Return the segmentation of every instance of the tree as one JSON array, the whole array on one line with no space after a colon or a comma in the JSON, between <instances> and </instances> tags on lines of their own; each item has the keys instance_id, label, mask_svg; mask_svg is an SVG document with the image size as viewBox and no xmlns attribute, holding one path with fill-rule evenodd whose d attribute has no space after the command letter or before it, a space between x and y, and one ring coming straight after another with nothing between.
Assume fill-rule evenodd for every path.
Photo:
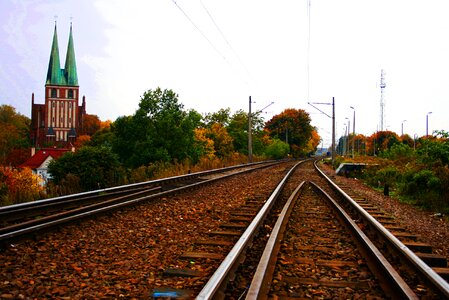
<instances>
[{"instance_id":1,"label":"tree","mask_svg":"<svg viewBox=\"0 0 449 300\"><path fill-rule=\"evenodd\" d=\"M417 151L420 156L420 160L426 164L430 166L440 165L445 166L449 166L449 133L444 131L440 131L432 138L428 138L422 139L421 146Z\"/></svg>"},{"instance_id":2,"label":"tree","mask_svg":"<svg viewBox=\"0 0 449 300\"><path fill-rule=\"evenodd\" d=\"M97 115L86 114L84 117L82 126L81 135L86 135L91 136L95 134L101 127L102 123Z\"/></svg>"},{"instance_id":3,"label":"tree","mask_svg":"<svg viewBox=\"0 0 449 300\"><path fill-rule=\"evenodd\" d=\"M83 190L93 190L113 186L120 183L123 179L123 171L119 162L117 155L112 152L110 148L104 147L95 147L85 146L74 152L67 152L57 160L51 161L48 167L48 169L54 183L58 185L62 183L65 178L70 174L77 177L80 185Z\"/></svg>"},{"instance_id":4,"label":"tree","mask_svg":"<svg viewBox=\"0 0 449 300\"><path fill-rule=\"evenodd\" d=\"M399 137L396 133L389 131L380 131L371 135L367 140L367 150L370 155L378 154L380 151L384 151L390 149L393 145L398 143L400 142L400 138Z\"/></svg>"},{"instance_id":5,"label":"tree","mask_svg":"<svg viewBox=\"0 0 449 300\"><path fill-rule=\"evenodd\" d=\"M212 124L218 123L225 127L229 125L230 119L231 119L230 108L225 108L227 109L220 109L218 112L206 114L205 118L204 116L205 125L208 127L212 126Z\"/></svg>"},{"instance_id":6,"label":"tree","mask_svg":"<svg viewBox=\"0 0 449 300\"><path fill-rule=\"evenodd\" d=\"M8 161L8 156L12 153L14 149L25 149L29 147L29 128L31 123L30 119L16 112L15 108L11 106L7 105L1 105L0 108L0 165L8 165L13 162ZM25 160L15 162L19 164Z\"/></svg>"},{"instance_id":7,"label":"tree","mask_svg":"<svg viewBox=\"0 0 449 300\"><path fill-rule=\"evenodd\" d=\"M113 134L113 149L119 156L121 161L126 165L130 167L137 167L159 161L167 162L176 161L181 161L187 159L194 161L198 159L199 149L195 148L195 135L194 131L200 123L201 119L201 115L195 111L184 111L182 104L178 102L178 95L171 90L157 88L154 90L148 90L141 98L138 109L133 116L123 117L118 118L111 126L111 130Z\"/></svg>"},{"instance_id":8,"label":"tree","mask_svg":"<svg viewBox=\"0 0 449 300\"><path fill-rule=\"evenodd\" d=\"M315 153L319 144L321 140L321 138L315 128L311 133L311 136L308 142L305 150L306 152L311 154Z\"/></svg>"},{"instance_id":9,"label":"tree","mask_svg":"<svg viewBox=\"0 0 449 300\"><path fill-rule=\"evenodd\" d=\"M208 131L208 129L204 128L199 128L195 129L195 140L197 144L197 149L201 149L200 156L201 157L205 157L209 159L212 159L216 157L215 154L214 141L206 136Z\"/></svg>"},{"instance_id":10,"label":"tree","mask_svg":"<svg viewBox=\"0 0 449 300\"><path fill-rule=\"evenodd\" d=\"M270 158L275 159L281 159L287 157L290 150L288 144L278 139L273 139L272 141L267 147L265 151L265 155Z\"/></svg>"},{"instance_id":11,"label":"tree","mask_svg":"<svg viewBox=\"0 0 449 300\"><path fill-rule=\"evenodd\" d=\"M234 152L233 144L233 140L223 125L219 123L215 123L207 130L206 137L213 141L214 148L216 156L221 158L228 157Z\"/></svg>"},{"instance_id":12,"label":"tree","mask_svg":"<svg viewBox=\"0 0 449 300\"><path fill-rule=\"evenodd\" d=\"M15 169L0 167L0 205L8 205L31 201L39 199L42 191L43 193L42 178L35 174L33 174L31 170L27 168L23 169Z\"/></svg>"},{"instance_id":13,"label":"tree","mask_svg":"<svg viewBox=\"0 0 449 300\"><path fill-rule=\"evenodd\" d=\"M79 136L78 136L73 146L76 148L80 148L84 146L85 145L89 144L91 139L91 136L87 135L81 135Z\"/></svg>"},{"instance_id":14,"label":"tree","mask_svg":"<svg viewBox=\"0 0 449 300\"><path fill-rule=\"evenodd\" d=\"M301 109L287 109L275 116L266 123L265 127L269 132L270 136L285 141L290 145L290 149L293 155L297 157L307 155L307 142L311 139L314 128L310 125L311 120L308 113Z\"/></svg>"}]
</instances>

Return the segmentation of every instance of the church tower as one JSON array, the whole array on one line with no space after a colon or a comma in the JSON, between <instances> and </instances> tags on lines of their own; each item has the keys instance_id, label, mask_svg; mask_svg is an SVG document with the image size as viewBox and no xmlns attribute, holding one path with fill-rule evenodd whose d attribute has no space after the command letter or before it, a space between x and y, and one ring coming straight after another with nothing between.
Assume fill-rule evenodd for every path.
<instances>
[{"instance_id":1,"label":"church tower","mask_svg":"<svg viewBox=\"0 0 449 300\"><path fill-rule=\"evenodd\" d=\"M41 148L54 146L70 148L76 140L77 135L82 129L83 120L86 113L85 106L85 97L82 98L82 104L79 106L80 99L72 30L72 25L70 25L70 31L64 69L61 70L56 23L55 25L53 39L48 68L45 86L45 104L34 104L34 92L32 96L31 135L33 146Z\"/></svg>"}]
</instances>

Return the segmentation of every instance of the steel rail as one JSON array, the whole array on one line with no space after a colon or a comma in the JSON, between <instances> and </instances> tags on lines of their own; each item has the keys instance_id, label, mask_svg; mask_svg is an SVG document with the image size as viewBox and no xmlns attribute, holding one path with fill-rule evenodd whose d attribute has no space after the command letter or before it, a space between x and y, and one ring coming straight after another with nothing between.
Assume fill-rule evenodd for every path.
<instances>
[{"instance_id":1,"label":"steel rail","mask_svg":"<svg viewBox=\"0 0 449 300\"><path fill-rule=\"evenodd\" d=\"M57 219L52 218L46 219L41 222L37 220L31 226L17 229L18 230L4 232L0 234L0 245L5 243L11 240L16 239L28 234L34 233L63 224L92 216L97 215L140 203L151 199L165 196L202 185L243 173L255 170L259 168L263 168L276 163L272 163L267 165L263 165L247 170L226 174L220 177L217 177L175 188L155 194L145 196L121 202L98 208L98 205L94 205L85 211L84 208L77 210L69 211L63 214Z\"/></svg>"},{"instance_id":2,"label":"steel rail","mask_svg":"<svg viewBox=\"0 0 449 300\"><path fill-rule=\"evenodd\" d=\"M337 192L341 194L347 202L349 204L356 210L358 214L364 218L367 223L395 249L417 272L423 275L426 280L439 294L449 300L449 283L447 282L412 251L406 246L388 230L339 187L322 171L318 167L315 160L315 168Z\"/></svg>"},{"instance_id":3,"label":"steel rail","mask_svg":"<svg viewBox=\"0 0 449 300\"><path fill-rule=\"evenodd\" d=\"M243 255L248 246L258 231L259 228L262 224L282 190L288 179L293 173L296 168L305 161L301 161L294 165L282 180L259 211L251 223L225 258L201 291L197 296L196 299L212 299L215 297L225 288L226 280L239 265Z\"/></svg>"},{"instance_id":4,"label":"steel rail","mask_svg":"<svg viewBox=\"0 0 449 300\"><path fill-rule=\"evenodd\" d=\"M0 207L0 216L4 215L9 212L31 207L36 207L41 206L78 199L82 197L97 197L106 193L125 192L138 188L144 188L147 186L158 186L173 182L184 181L189 179L193 179L218 173L221 173L241 168L260 165L268 165L278 163L278 161L265 161L247 164L244 164L222 168L204 171L187 174L154 180L118 186L91 191L68 195L28 202L22 203Z\"/></svg>"},{"instance_id":5,"label":"steel rail","mask_svg":"<svg viewBox=\"0 0 449 300\"><path fill-rule=\"evenodd\" d=\"M270 280L269 276L274 268L274 262L279 249L279 243L282 238L290 214L298 198L299 192L305 182L303 181L298 186L291 195L284 206L272 231L262 255L247 293L246 299L258 299L266 294L266 290L268 289Z\"/></svg>"},{"instance_id":6,"label":"steel rail","mask_svg":"<svg viewBox=\"0 0 449 300\"><path fill-rule=\"evenodd\" d=\"M311 182L314 189L325 196L328 202L338 214L340 219L350 230L352 235L357 239L358 243L363 249L363 253L370 258L366 261L375 261L375 265L369 262L370 268L376 268L376 273L389 279L382 285L388 289L387 294L397 299L418 299L417 295L415 294L383 256L380 252L344 210L331 197L315 184ZM267 243L256 271L248 291L246 299L261 299L266 297L266 293L269 287L269 283L275 266L276 257L279 250L279 244L282 239L290 213L298 199L298 191L303 188L304 182L302 182L292 194L280 214Z\"/></svg>"}]
</instances>

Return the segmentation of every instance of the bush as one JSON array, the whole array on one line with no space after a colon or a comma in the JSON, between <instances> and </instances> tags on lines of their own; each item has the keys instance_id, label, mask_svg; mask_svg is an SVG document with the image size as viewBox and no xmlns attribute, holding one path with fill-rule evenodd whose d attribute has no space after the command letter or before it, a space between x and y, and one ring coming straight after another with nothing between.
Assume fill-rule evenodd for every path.
<instances>
[{"instance_id":1,"label":"bush","mask_svg":"<svg viewBox=\"0 0 449 300\"><path fill-rule=\"evenodd\" d=\"M290 148L288 144L278 139L274 139L272 143L268 145L265 151L265 155L270 158L275 159L281 159L287 157L290 150Z\"/></svg>"},{"instance_id":2,"label":"bush","mask_svg":"<svg viewBox=\"0 0 449 300\"><path fill-rule=\"evenodd\" d=\"M31 169L26 168L24 169L13 169L2 167L0 167L0 177L1 181L0 186L0 205L9 205L32 201L41 198L43 192L42 179L37 175L32 173Z\"/></svg>"},{"instance_id":3,"label":"bush","mask_svg":"<svg viewBox=\"0 0 449 300\"><path fill-rule=\"evenodd\" d=\"M391 160L407 160L414 157L414 151L409 145L400 143L399 144L395 144L389 149L385 151L381 152L380 156Z\"/></svg>"},{"instance_id":4,"label":"bush","mask_svg":"<svg viewBox=\"0 0 449 300\"><path fill-rule=\"evenodd\" d=\"M422 206L426 208L435 208L440 205L437 204L442 195L442 187L441 180L430 170L424 169L416 172L416 170L412 170L406 173L403 177L400 187L400 193L415 200L417 205Z\"/></svg>"},{"instance_id":5,"label":"bush","mask_svg":"<svg viewBox=\"0 0 449 300\"><path fill-rule=\"evenodd\" d=\"M123 183L125 175L116 155L108 147L96 147L84 146L74 153L68 152L62 156L56 161L51 161L49 165L49 172L52 177L52 181L57 185L78 184L82 191L86 191L109 187ZM79 179L79 183L71 178L66 178L67 174L71 174ZM64 190L77 189L77 186L71 187L66 187L59 189Z\"/></svg>"}]
</instances>

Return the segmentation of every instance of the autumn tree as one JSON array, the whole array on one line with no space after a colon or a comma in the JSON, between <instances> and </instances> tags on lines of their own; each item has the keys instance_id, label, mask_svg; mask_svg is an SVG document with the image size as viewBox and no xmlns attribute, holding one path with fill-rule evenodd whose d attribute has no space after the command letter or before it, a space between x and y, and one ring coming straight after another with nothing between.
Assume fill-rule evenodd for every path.
<instances>
[{"instance_id":1,"label":"autumn tree","mask_svg":"<svg viewBox=\"0 0 449 300\"><path fill-rule=\"evenodd\" d=\"M83 147L85 145L89 144L90 140L91 140L91 136L87 135L82 135L78 136L74 144L72 145L77 149Z\"/></svg>"},{"instance_id":2,"label":"autumn tree","mask_svg":"<svg viewBox=\"0 0 449 300\"><path fill-rule=\"evenodd\" d=\"M21 169L15 169L0 167L0 205L8 205L31 201L39 199L43 191L42 178L35 174L33 174L31 170L27 168Z\"/></svg>"},{"instance_id":3,"label":"autumn tree","mask_svg":"<svg viewBox=\"0 0 449 300\"><path fill-rule=\"evenodd\" d=\"M218 123L213 123L208 129L206 133L206 137L212 140L214 145L215 155L221 158L228 157L234 152L233 141L232 137L231 137L226 129L222 124Z\"/></svg>"},{"instance_id":4,"label":"autumn tree","mask_svg":"<svg viewBox=\"0 0 449 300\"><path fill-rule=\"evenodd\" d=\"M197 146L198 150L199 148L201 152L199 157L204 157L208 159L212 159L216 157L215 154L214 142L211 138L207 137L207 135L208 129L201 127L203 128L197 128L194 130L195 134L195 139Z\"/></svg>"},{"instance_id":5,"label":"autumn tree","mask_svg":"<svg viewBox=\"0 0 449 300\"><path fill-rule=\"evenodd\" d=\"M315 153L319 144L321 140L321 138L318 133L316 129L313 129L311 133L311 136L309 140L305 149L306 152L310 154L311 154Z\"/></svg>"},{"instance_id":6,"label":"autumn tree","mask_svg":"<svg viewBox=\"0 0 449 300\"><path fill-rule=\"evenodd\" d=\"M15 163L19 164L26 160L28 157L21 157L17 159L10 156L21 151L14 152L14 149L25 149L29 147L29 133L30 119L16 112L14 107L7 105L0 105L0 165L7 165Z\"/></svg>"},{"instance_id":7,"label":"autumn tree","mask_svg":"<svg viewBox=\"0 0 449 300\"><path fill-rule=\"evenodd\" d=\"M95 134L101 127L102 123L97 115L87 114L84 117L82 126L81 135L86 135L91 136Z\"/></svg>"},{"instance_id":8,"label":"autumn tree","mask_svg":"<svg viewBox=\"0 0 449 300\"><path fill-rule=\"evenodd\" d=\"M301 109L294 109L290 108L275 116L265 124L265 128L268 130L271 137L279 139L289 144L291 153L297 157L307 155L307 144L312 136L313 126L310 125L311 120L308 113Z\"/></svg>"},{"instance_id":9,"label":"autumn tree","mask_svg":"<svg viewBox=\"0 0 449 300\"><path fill-rule=\"evenodd\" d=\"M367 153L370 155L375 155L382 151L384 151L390 149L393 145L398 143L400 142L400 138L399 137L396 133L389 131L378 131L380 132L376 132L369 137L368 136L367 143Z\"/></svg>"}]
</instances>

